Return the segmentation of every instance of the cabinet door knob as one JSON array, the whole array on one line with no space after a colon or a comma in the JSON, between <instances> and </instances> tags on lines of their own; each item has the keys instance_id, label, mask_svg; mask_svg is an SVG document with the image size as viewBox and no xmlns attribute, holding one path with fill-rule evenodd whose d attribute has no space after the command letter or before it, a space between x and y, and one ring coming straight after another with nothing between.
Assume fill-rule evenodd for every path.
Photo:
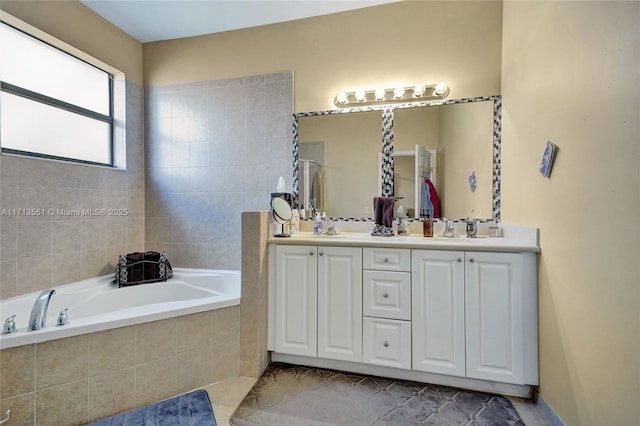
<instances>
[{"instance_id":1,"label":"cabinet door knob","mask_svg":"<svg viewBox=\"0 0 640 426\"><path fill-rule=\"evenodd\" d=\"M384 292L386 293L383 293L383 298L385 298L385 299L389 297L388 293Z\"/></svg>"},{"instance_id":2,"label":"cabinet door knob","mask_svg":"<svg viewBox=\"0 0 640 426\"><path fill-rule=\"evenodd\" d=\"M389 262L388 258L385 257L383 260L384 263L388 263Z\"/></svg>"},{"instance_id":3,"label":"cabinet door knob","mask_svg":"<svg viewBox=\"0 0 640 426\"><path fill-rule=\"evenodd\" d=\"M311 256L315 255L314 254L314 252L310 251L309 254Z\"/></svg>"},{"instance_id":4,"label":"cabinet door knob","mask_svg":"<svg viewBox=\"0 0 640 426\"><path fill-rule=\"evenodd\" d=\"M323 256L324 254L324 252L319 252L319 256Z\"/></svg>"},{"instance_id":5,"label":"cabinet door knob","mask_svg":"<svg viewBox=\"0 0 640 426\"><path fill-rule=\"evenodd\" d=\"M388 341L384 341L383 346L385 347L389 347L389 343Z\"/></svg>"},{"instance_id":6,"label":"cabinet door knob","mask_svg":"<svg viewBox=\"0 0 640 426\"><path fill-rule=\"evenodd\" d=\"M469 259L470 264L471 263L475 263L475 259L474 258L470 258L472 259Z\"/></svg>"},{"instance_id":7,"label":"cabinet door knob","mask_svg":"<svg viewBox=\"0 0 640 426\"><path fill-rule=\"evenodd\" d=\"M462 262L462 258L460 257L459 257L456 259L458 263Z\"/></svg>"}]
</instances>

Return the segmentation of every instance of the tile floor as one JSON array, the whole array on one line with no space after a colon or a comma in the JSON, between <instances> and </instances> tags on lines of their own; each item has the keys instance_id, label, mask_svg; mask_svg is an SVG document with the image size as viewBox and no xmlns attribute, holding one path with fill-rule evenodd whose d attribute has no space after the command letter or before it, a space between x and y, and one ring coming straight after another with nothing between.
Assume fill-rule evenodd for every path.
<instances>
[{"instance_id":1,"label":"tile floor","mask_svg":"<svg viewBox=\"0 0 640 426\"><path fill-rule=\"evenodd\" d=\"M218 426L229 426L229 419L235 410L255 383L257 379L245 377L237 377L213 384L204 388L208 393L210 397ZM529 400L515 397L507 397L511 402L526 426L551 426L551 424L533 402Z\"/></svg>"}]
</instances>

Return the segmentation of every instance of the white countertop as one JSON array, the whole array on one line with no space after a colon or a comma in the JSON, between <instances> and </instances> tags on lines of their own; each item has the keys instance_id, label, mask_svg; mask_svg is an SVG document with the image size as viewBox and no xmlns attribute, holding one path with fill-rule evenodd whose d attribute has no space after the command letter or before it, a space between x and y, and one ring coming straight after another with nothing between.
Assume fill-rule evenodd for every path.
<instances>
[{"instance_id":1,"label":"white countertop","mask_svg":"<svg viewBox=\"0 0 640 426\"><path fill-rule=\"evenodd\" d=\"M352 232L344 232L337 236L315 235L310 232L300 232L289 237L270 237L267 243L294 245L315 245L379 247L407 248L437 250L489 251L510 252L540 252L537 229L514 227L513 232L501 237L478 236L477 238L467 238L463 235L455 237L426 237L416 234L404 236L394 236L388 237L372 236L368 233Z\"/></svg>"}]
</instances>

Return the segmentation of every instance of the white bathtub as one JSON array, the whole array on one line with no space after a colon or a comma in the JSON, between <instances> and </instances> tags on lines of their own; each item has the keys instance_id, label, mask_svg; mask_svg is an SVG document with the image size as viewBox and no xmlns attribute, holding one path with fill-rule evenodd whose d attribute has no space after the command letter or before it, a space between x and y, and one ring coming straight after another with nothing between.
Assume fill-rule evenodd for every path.
<instances>
[{"instance_id":1,"label":"white bathtub","mask_svg":"<svg viewBox=\"0 0 640 426\"><path fill-rule=\"evenodd\" d=\"M0 349L8 348L121 327L237 305L240 303L241 284L239 271L175 268L173 277L165 282L150 283L120 288L115 284L113 274L61 286L54 287L56 291L50 301L45 328L37 331L27 331L28 320L33 304L41 291L0 301L0 327L10 315L16 315L15 320L17 332L13 334L4 334L0 336ZM62 326L56 325L59 312L68 307L69 324Z\"/></svg>"}]
</instances>

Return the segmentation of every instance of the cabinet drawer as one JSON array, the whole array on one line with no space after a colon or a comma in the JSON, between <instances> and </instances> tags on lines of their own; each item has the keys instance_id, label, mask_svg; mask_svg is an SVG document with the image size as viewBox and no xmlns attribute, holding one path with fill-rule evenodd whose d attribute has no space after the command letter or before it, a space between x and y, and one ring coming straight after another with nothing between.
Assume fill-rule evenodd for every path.
<instances>
[{"instance_id":1,"label":"cabinet drawer","mask_svg":"<svg viewBox=\"0 0 640 426\"><path fill-rule=\"evenodd\" d=\"M410 249L376 248L365 247L363 250L363 269L396 271L404 271L409 272L411 267L411 253Z\"/></svg>"},{"instance_id":2,"label":"cabinet drawer","mask_svg":"<svg viewBox=\"0 0 640 426\"><path fill-rule=\"evenodd\" d=\"M399 272L377 271L363 270L363 313L365 316L403 320L411 320L411 274L407 272Z\"/></svg>"},{"instance_id":3,"label":"cabinet drawer","mask_svg":"<svg viewBox=\"0 0 640 426\"><path fill-rule=\"evenodd\" d=\"M403 321L364 317L363 320L363 362L371 364L407 369L411 369L411 323L407 321Z\"/></svg>"}]
</instances>

